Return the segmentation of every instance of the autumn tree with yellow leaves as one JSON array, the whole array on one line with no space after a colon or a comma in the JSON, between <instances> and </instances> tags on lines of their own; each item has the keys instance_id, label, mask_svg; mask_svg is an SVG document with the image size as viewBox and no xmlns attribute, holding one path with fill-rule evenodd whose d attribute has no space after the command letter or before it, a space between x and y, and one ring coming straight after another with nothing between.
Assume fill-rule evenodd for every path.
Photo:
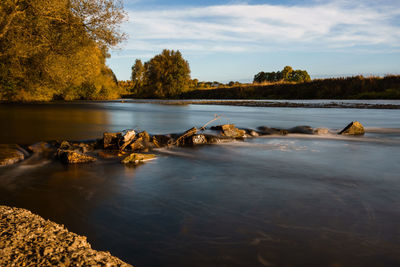
<instances>
[{"instance_id":1,"label":"autumn tree with yellow leaves","mask_svg":"<svg viewBox=\"0 0 400 267\"><path fill-rule=\"evenodd\" d=\"M125 17L121 0L1 0L0 5L0 100L19 101L30 101L60 99L102 99L118 97L119 91L114 74L105 64L105 60L108 56L108 50L112 47L118 45L125 37L118 27Z\"/></svg>"}]
</instances>

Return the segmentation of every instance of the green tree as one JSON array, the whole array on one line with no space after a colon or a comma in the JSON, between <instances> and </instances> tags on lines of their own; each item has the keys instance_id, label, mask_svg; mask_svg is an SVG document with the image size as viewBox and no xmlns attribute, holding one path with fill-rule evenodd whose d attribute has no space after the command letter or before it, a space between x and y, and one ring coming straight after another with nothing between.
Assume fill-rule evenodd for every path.
<instances>
[{"instance_id":1,"label":"green tree","mask_svg":"<svg viewBox=\"0 0 400 267\"><path fill-rule=\"evenodd\" d=\"M161 54L155 56L149 61L145 63L145 78L146 82L145 87L146 91L145 96L152 97L167 98L176 96L183 92L188 90L190 82L190 70L189 63L185 60L184 60L180 51L169 50L165 49Z\"/></svg>"},{"instance_id":2,"label":"green tree","mask_svg":"<svg viewBox=\"0 0 400 267\"><path fill-rule=\"evenodd\" d=\"M283 80L287 81L289 80L292 73L293 72L293 68L290 66L285 66L281 73L282 73L282 78Z\"/></svg>"},{"instance_id":3,"label":"green tree","mask_svg":"<svg viewBox=\"0 0 400 267\"><path fill-rule=\"evenodd\" d=\"M123 40L124 36L119 30L119 25L125 17L122 7L122 2L118 0L37 0L33 1L23 0L1 0L0 8L0 99L19 101L24 100L49 100L57 97L66 99L85 98L89 95L96 97L105 91L110 92L117 89L115 82L109 74L109 70L105 65L105 59L108 55L108 49ZM104 86L108 86L110 90L104 90ZM89 92L81 93L85 90Z\"/></svg>"},{"instance_id":4,"label":"green tree","mask_svg":"<svg viewBox=\"0 0 400 267\"><path fill-rule=\"evenodd\" d=\"M135 63L132 67L131 79L133 83L134 88L140 88L143 86L145 77L145 69L143 64L141 60L140 59L136 59Z\"/></svg>"}]
</instances>

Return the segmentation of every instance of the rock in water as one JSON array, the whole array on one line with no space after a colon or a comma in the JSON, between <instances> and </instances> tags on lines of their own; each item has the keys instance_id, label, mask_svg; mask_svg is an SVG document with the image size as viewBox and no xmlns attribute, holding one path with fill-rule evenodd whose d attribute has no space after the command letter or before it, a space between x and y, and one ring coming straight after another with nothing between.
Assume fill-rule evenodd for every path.
<instances>
[{"instance_id":1,"label":"rock in water","mask_svg":"<svg viewBox=\"0 0 400 267\"><path fill-rule=\"evenodd\" d=\"M272 128L270 128L266 126L261 126L257 128L259 131L261 135L287 135L288 133L288 131L287 130Z\"/></svg>"},{"instance_id":2,"label":"rock in water","mask_svg":"<svg viewBox=\"0 0 400 267\"><path fill-rule=\"evenodd\" d=\"M364 135L365 133L364 127L363 126L360 122L356 121L354 121L347 125L343 130L338 133L341 135Z\"/></svg>"},{"instance_id":3,"label":"rock in water","mask_svg":"<svg viewBox=\"0 0 400 267\"><path fill-rule=\"evenodd\" d=\"M29 146L28 149L34 153L42 153L53 150L52 149L52 147L49 143L41 141L42 142L38 142Z\"/></svg>"},{"instance_id":4,"label":"rock in water","mask_svg":"<svg viewBox=\"0 0 400 267\"><path fill-rule=\"evenodd\" d=\"M152 154L148 154L132 153L124 159L123 158L122 163L127 164L135 164L135 165L140 163L155 159L156 157L156 155Z\"/></svg>"},{"instance_id":5,"label":"rock in water","mask_svg":"<svg viewBox=\"0 0 400 267\"><path fill-rule=\"evenodd\" d=\"M18 145L14 144L0 144L0 166L2 166L14 164L20 161L24 160L25 156L29 154L22 148Z\"/></svg>"},{"instance_id":6,"label":"rock in water","mask_svg":"<svg viewBox=\"0 0 400 267\"><path fill-rule=\"evenodd\" d=\"M313 131L315 135L324 135L329 134L329 129L325 128L315 128L317 129L313 129L315 130Z\"/></svg>"},{"instance_id":7,"label":"rock in water","mask_svg":"<svg viewBox=\"0 0 400 267\"><path fill-rule=\"evenodd\" d=\"M105 132L103 135L103 147L106 148L114 147L118 146L118 143L119 141L122 137L121 133L117 132L118 133L111 133Z\"/></svg>"},{"instance_id":8,"label":"rock in water","mask_svg":"<svg viewBox=\"0 0 400 267\"><path fill-rule=\"evenodd\" d=\"M207 144L207 139L205 135L201 134L196 134L191 137L192 144L194 145Z\"/></svg>"},{"instance_id":9,"label":"rock in water","mask_svg":"<svg viewBox=\"0 0 400 267\"><path fill-rule=\"evenodd\" d=\"M121 147L121 150L124 150L134 139L136 135L136 132L133 130L127 130L123 137L123 143Z\"/></svg>"},{"instance_id":10,"label":"rock in water","mask_svg":"<svg viewBox=\"0 0 400 267\"><path fill-rule=\"evenodd\" d=\"M309 126L297 126L295 127L294 127L288 130L289 133L308 134L312 134L314 133L313 129Z\"/></svg>"},{"instance_id":11,"label":"rock in water","mask_svg":"<svg viewBox=\"0 0 400 267\"><path fill-rule=\"evenodd\" d=\"M74 151L68 150L60 150L57 152L58 158L59 156L60 161L66 164L71 164L84 163L93 162L97 160L96 158Z\"/></svg>"},{"instance_id":12,"label":"rock in water","mask_svg":"<svg viewBox=\"0 0 400 267\"><path fill-rule=\"evenodd\" d=\"M245 136L246 132L245 130L241 130L237 128L236 128L234 124L226 124L224 125L220 125L212 127L210 128L213 130L217 130L221 131L222 135L227 137L236 138L240 138Z\"/></svg>"},{"instance_id":13,"label":"rock in water","mask_svg":"<svg viewBox=\"0 0 400 267\"><path fill-rule=\"evenodd\" d=\"M154 146L154 147L158 148L167 146L173 143L173 138L171 136L167 135L154 135L152 138L152 142Z\"/></svg>"}]
</instances>

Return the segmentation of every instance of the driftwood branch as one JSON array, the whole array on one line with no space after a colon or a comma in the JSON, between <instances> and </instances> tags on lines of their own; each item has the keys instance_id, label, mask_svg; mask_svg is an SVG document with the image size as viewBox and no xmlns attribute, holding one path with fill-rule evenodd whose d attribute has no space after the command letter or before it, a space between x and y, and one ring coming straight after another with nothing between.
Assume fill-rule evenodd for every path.
<instances>
[{"instance_id":1,"label":"driftwood branch","mask_svg":"<svg viewBox=\"0 0 400 267\"><path fill-rule=\"evenodd\" d=\"M214 118L215 119L213 119L209 121L200 128L200 130L204 131L206 127L206 126L215 121L221 118L221 116L216 114Z\"/></svg>"}]
</instances>

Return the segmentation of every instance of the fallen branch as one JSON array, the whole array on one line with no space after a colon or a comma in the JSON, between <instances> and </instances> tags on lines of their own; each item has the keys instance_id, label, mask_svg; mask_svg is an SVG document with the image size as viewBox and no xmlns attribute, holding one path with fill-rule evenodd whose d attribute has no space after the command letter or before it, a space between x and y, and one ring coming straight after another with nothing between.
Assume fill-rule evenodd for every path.
<instances>
[{"instance_id":1,"label":"fallen branch","mask_svg":"<svg viewBox=\"0 0 400 267\"><path fill-rule=\"evenodd\" d=\"M215 121L221 118L221 116L216 114L215 115L214 119L211 120L205 124L199 129L202 131L204 131L206 127L206 126Z\"/></svg>"}]
</instances>

